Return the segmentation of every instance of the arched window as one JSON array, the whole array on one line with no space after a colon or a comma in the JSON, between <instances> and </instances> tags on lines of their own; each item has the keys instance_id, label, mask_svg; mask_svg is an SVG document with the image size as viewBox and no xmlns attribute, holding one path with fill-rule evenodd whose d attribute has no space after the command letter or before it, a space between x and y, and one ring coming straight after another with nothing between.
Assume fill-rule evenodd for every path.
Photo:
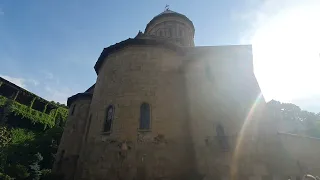
<instances>
[{"instance_id":1,"label":"arched window","mask_svg":"<svg viewBox=\"0 0 320 180\"><path fill-rule=\"evenodd\" d=\"M217 138L221 148L226 151L226 149L227 151L229 146L228 144L228 140L225 134L224 129L221 124L218 124L216 128Z\"/></svg>"},{"instance_id":2,"label":"arched window","mask_svg":"<svg viewBox=\"0 0 320 180\"><path fill-rule=\"evenodd\" d=\"M183 35L183 30L179 29L179 36L182 37Z\"/></svg>"},{"instance_id":3,"label":"arched window","mask_svg":"<svg viewBox=\"0 0 320 180\"><path fill-rule=\"evenodd\" d=\"M104 132L110 132L112 127L112 124L114 116L114 112L115 110L113 105L109 105L107 109L106 110L106 114L104 126Z\"/></svg>"},{"instance_id":4,"label":"arched window","mask_svg":"<svg viewBox=\"0 0 320 180\"><path fill-rule=\"evenodd\" d=\"M140 122L139 129L142 130L146 130L150 129L150 105L147 103L142 103L140 107Z\"/></svg>"},{"instance_id":5,"label":"arched window","mask_svg":"<svg viewBox=\"0 0 320 180\"><path fill-rule=\"evenodd\" d=\"M218 136L222 137L225 136L224 129L221 125L222 124L218 124L216 128L217 137Z\"/></svg>"}]
</instances>

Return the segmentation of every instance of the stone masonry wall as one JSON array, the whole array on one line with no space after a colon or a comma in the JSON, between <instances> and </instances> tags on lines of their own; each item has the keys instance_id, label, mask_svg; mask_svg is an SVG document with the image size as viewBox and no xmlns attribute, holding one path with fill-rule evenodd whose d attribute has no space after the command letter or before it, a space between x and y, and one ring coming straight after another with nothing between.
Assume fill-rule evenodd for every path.
<instances>
[{"instance_id":1,"label":"stone masonry wall","mask_svg":"<svg viewBox=\"0 0 320 180\"><path fill-rule=\"evenodd\" d=\"M238 47L234 46L226 47L198 47L191 51L188 57L188 61L185 65L185 76L191 132L196 156L198 171L207 179L229 179L231 172L236 171L238 178L252 176L265 170L253 170L260 165L252 162L256 161L253 156L255 141L255 124L253 120L257 118L254 112L245 127L244 124L253 105L260 93L260 89L254 76L252 65L252 58L248 46ZM219 124L224 128L225 137L219 137L217 133L216 129ZM240 133L244 127L246 131ZM239 146L237 148L237 142L241 142ZM236 164L236 169L231 166ZM263 97L261 102L264 103Z\"/></svg>"},{"instance_id":2,"label":"stone masonry wall","mask_svg":"<svg viewBox=\"0 0 320 180\"><path fill-rule=\"evenodd\" d=\"M148 35L154 36L158 38L165 38L174 43L184 46L194 46L194 31L193 27L186 22L183 18L177 17L167 17L165 18L159 18L158 20L154 21L152 25L147 29L145 33Z\"/></svg>"},{"instance_id":3,"label":"stone masonry wall","mask_svg":"<svg viewBox=\"0 0 320 180\"><path fill-rule=\"evenodd\" d=\"M80 151L82 147L82 141L84 134L89 108L91 100L78 100L71 104L69 110L69 114L64 130L58 150L54 167L54 171L65 174L65 180L72 179L76 168L76 167L79 156ZM72 115L72 112L74 106L74 112Z\"/></svg>"},{"instance_id":4,"label":"stone masonry wall","mask_svg":"<svg viewBox=\"0 0 320 180\"><path fill-rule=\"evenodd\" d=\"M175 52L161 48L142 46L136 46L123 49L107 58L101 68L96 84L91 106L92 120L90 127L86 144L81 157L83 163L77 179L142 179L181 179L189 176L194 165L192 149L190 142L189 128L186 115L185 98L185 91L183 81L183 75L181 71L182 58ZM140 105L144 102L150 103L151 109L151 131L139 131ZM105 116L106 108L111 104L115 106L115 114L112 127L111 134L106 134L102 132Z\"/></svg>"}]
</instances>

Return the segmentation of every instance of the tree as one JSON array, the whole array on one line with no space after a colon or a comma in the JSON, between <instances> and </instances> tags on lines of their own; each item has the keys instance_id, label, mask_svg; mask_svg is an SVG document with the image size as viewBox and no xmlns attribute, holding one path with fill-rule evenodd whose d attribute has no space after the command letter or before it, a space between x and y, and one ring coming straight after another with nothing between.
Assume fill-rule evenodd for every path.
<instances>
[{"instance_id":1,"label":"tree","mask_svg":"<svg viewBox=\"0 0 320 180\"><path fill-rule=\"evenodd\" d=\"M278 101L272 100L271 101L267 103L267 109L268 115L269 117L279 121L285 121L289 124L293 124L295 123L299 124L304 127L305 131L300 133L302 133L309 136L316 137L320 138L320 113L314 114L316 113L306 111L301 109L299 106L289 103L282 103ZM290 132L293 133L298 133L296 132Z\"/></svg>"},{"instance_id":2,"label":"tree","mask_svg":"<svg viewBox=\"0 0 320 180\"><path fill-rule=\"evenodd\" d=\"M12 105L13 101L11 99L7 99L5 102L4 106L1 108L0 109L0 124L2 125L6 123L8 119L8 116L11 112Z\"/></svg>"},{"instance_id":3,"label":"tree","mask_svg":"<svg viewBox=\"0 0 320 180\"><path fill-rule=\"evenodd\" d=\"M30 178L28 179L33 180L40 180L42 172L41 171L39 163L43 160L43 158L40 153L36 153L34 156L34 160L33 158L31 165L29 166L30 170Z\"/></svg>"},{"instance_id":4,"label":"tree","mask_svg":"<svg viewBox=\"0 0 320 180\"><path fill-rule=\"evenodd\" d=\"M4 169L4 168L6 161L7 156L6 155L6 149L11 139L10 138L10 134L8 130L7 131L7 127L3 126L0 126L0 172L2 171L3 173Z\"/></svg>"}]
</instances>

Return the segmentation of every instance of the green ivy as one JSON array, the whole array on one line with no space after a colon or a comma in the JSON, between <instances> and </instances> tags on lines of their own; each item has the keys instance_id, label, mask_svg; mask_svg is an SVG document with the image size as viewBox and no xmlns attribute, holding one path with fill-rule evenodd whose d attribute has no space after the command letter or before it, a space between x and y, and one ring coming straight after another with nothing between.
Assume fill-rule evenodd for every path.
<instances>
[{"instance_id":1,"label":"green ivy","mask_svg":"<svg viewBox=\"0 0 320 180\"><path fill-rule=\"evenodd\" d=\"M35 134L35 133L26 129L18 128L13 128L15 129L11 129L11 142L9 143L14 144L22 144L23 142L30 141L34 140L36 135Z\"/></svg>"},{"instance_id":2,"label":"green ivy","mask_svg":"<svg viewBox=\"0 0 320 180\"><path fill-rule=\"evenodd\" d=\"M30 107L31 108L32 108L34 103L37 98L35 96L31 102Z\"/></svg>"},{"instance_id":3,"label":"green ivy","mask_svg":"<svg viewBox=\"0 0 320 180\"><path fill-rule=\"evenodd\" d=\"M4 106L7 99L6 97L0 95L0 107Z\"/></svg>"},{"instance_id":4,"label":"green ivy","mask_svg":"<svg viewBox=\"0 0 320 180\"><path fill-rule=\"evenodd\" d=\"M11 106L11 112L15 114L13 115L18 115L30 120L33 124L38 123L43 124L45 128L49 127L52 128L55 124L56 118L58 114L62 117L63 121L65 121L68 115L68 111L66 108L62 107L57 107L57 108L50 111L49 115L43 112L38 111L31 108L33 103L35 100L34 98L33 100L30 107L26 106L15 101L14 100ZM7 100L7 98L3 96L0 95L0 107L4 106Z\"/></svg>"},{"instance_id":5,"label":"green ivy","mask_svg":"<svg viewBox=\"0 0 320 180\"><path fill-rule=\"evenodd\" d=\"M15 115L19 115L30 120L33 124L38 123L45 125L45 129L48 125L50 128L54 126L54 117L46 114L42 112L32 109L29 107L22 104L18 103L14 101L12 105L12 111Z\"/></svg>"},{"instance_id":6,"label":"green ivy","mask_svg":"<svg viewBox=\"0 0 320 180\"><path fill-rule=\"evenodd\" d=\"M46 104L44 109L43 112L44 114L46 112L48 104Z\"/></svg>"},{"instance_id":7,"label":"green ivy","mask_svg":"<svg viewBox=\"0 0 320 180\"><path fill-rule=\"evenodd\" d=\"M43 100L38 97L34 98L29 106L24 105L16 101L0 95L0 121L1 119L0 128L0 180L29 179L63 179L50 172L54 159L54 155L57 151L61 136L63 131L63 127L66 121L68 114L68 110L66 106L62 104L60 105L54 102L52 103L45 100L45 106L43 111L41 112L32 108L32 106L35 100ZM19 119L34 123L40 124L43 126L35 126L36 129L26 126L20 127L8 126L7 121L2 117L8 117L9 113L14 116L18 116ZM55 107L47 115L46 113L49 107ZM44 125L45 129L41 129Z\"/></svg>"}]
</instances>

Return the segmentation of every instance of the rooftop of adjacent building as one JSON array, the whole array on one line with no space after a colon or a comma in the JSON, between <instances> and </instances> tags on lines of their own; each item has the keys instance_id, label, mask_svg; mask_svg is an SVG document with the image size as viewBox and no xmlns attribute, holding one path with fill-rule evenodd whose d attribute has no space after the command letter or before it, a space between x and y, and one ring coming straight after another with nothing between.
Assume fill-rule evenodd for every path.
<instances>
[{"instance_id":1,"label":"rooftop of adjacent building","mask_svg":"<svg viewBox=\"0 0 320 180\"><path fill-rule=\"evenodd\" d=\"M32 109L34 109L41 112L45 111L44 113L48 114L51 110L59 107L60 106L56 104L40 97L33 93L9 81L1 77L0 78L0 97L6 98L7 99L11 99L23 105L28 106L28 107L32 105Z\"/></svg>"}]
</instances>

